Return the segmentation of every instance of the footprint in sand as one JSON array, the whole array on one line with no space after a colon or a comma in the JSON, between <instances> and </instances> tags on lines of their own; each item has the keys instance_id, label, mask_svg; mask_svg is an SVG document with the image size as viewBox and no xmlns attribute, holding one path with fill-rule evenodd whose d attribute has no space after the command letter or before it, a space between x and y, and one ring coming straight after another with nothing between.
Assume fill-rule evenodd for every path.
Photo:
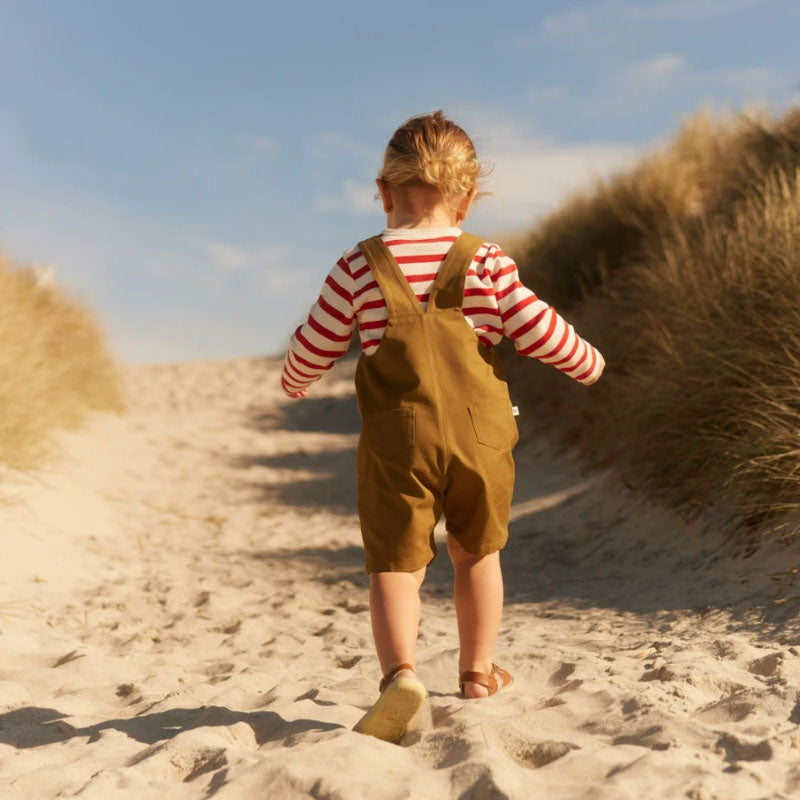
<instances>
[{"instance_id":1,"label":"footprint in sand","mask_svg":"<svg viewBox=\"0 0 800 800\"><path fill-rule=\"evenodd\" d=\"M760 677L768 678L778 676L785 657L783 652L778 651L751 661L748 666L749 672Z\"/></svg>"},{"instance_id":2,"label":"footprint in sand","mask_svg":"<svg viewBox=\"0 0 800 800\"><path fill-rule=\"evenodd\" d=\"M768 740L748 740L733 734L723 734L716 744L717 752L724 753L725 760L729 762L744 761L767 761L772 759L774 754L772 746Z\"/></svg>"},{"instance_id":3,"label":"footprint in sand","mask_svg":"<svg viewBox=\"0 0 800 800\"><path fill-rule=\"evenodd\" d=\"M570 676L574 673L577 665L572 662L563 662L555 672L550 676L549 681L550 684L556 686L561 686L565 684Z\"/></svg>"}]
</instances>

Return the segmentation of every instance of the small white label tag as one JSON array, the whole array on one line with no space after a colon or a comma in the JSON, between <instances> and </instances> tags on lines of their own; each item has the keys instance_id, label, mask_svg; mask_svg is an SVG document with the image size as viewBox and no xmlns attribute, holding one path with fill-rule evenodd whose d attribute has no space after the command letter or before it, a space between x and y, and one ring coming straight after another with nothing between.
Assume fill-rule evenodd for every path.
<instances>
[{"instance_id":1,"label":"small white label tag","mask_svg":"<svg viewBox=\"0 0 800 800\"><path fill-rule=\"evenodd\" d=\"M515 417L519 415L519 408L516 406L512 406L512 413Z\"/></svg>"}]
</instances>

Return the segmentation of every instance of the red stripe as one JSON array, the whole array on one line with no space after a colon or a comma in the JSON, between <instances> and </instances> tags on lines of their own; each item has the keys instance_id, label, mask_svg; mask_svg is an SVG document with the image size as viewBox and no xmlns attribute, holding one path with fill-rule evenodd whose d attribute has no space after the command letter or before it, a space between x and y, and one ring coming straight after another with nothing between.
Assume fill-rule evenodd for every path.
<instances>
[{"instance_id":1,"label":"red stripe","mask_svg":"<svg viewBox=\"0 0 800 800\"><path fill-rule=\"evenodd\" d=\"M584 380L591 375L595 368L596 362L596 351L592 346L592 356L590 368L584 373L579 376L575 376L575 379L578 381Z\"/></svg>"},{"instance_id":2,"label":"red stripe","mask_svg":"<svg viewBox=\"0 0 800 800\"><path fill-rule=\"evenodd\" d=\"M445 236L441 237L420 239L384 239L385 244L390 247L394 245L442 242L454 242L457 237L453 236Z\"/></svg>"},{"instance_id":3,"label":"red stripe","mask_svg":"<svg viewBox=\"0 0 800 800\"><path fill-rule=\"evenodd\" d=\"M503 268L496 273L492 275L491 279L494 283L500 278L504 276L516 272L517 268L515 264L510 265L510 266Z\"/></svg>"},{"instance_id":4,"label":"red stripe","mask_svg":"<svg viewBox=\"0 0 800 800\"><path fill-rule=\"evenodd\" d=\"M436 277L437 273L424 273L426 274L414 275L406 275L406 280L410 283L414 282L429 281L433 281Z\"/></svg>"},{"instance_id":5,"label":"red stripe","mask_svg":"<svg viewBox=\"0 0 800 800\"><path fill-rule=\"evenodd\" d=\"M281 384L283 388L291 393L295 393L299 391L303 388L302 386L296 387L284 380L286 379L281 378Z\"/></svg>"},{"instance_id":6,"label":"red stripe","mask_svg":"<svg viewBox=\"0 0 800 800\"><path fill-rule=\"evenodd\" d=\"M370 347L370 346L379 344L381 340L379 339L372 339L362 343L362 350L364 350Z\"/></svg>"},{"instance_id":7,"label":"red stripe","mask_svg":"<svg viewBox=\"0 0 800 800\"><path fill-rule=\"evenodd\" d=\"M477 327L476 330L481 330L490 333L498 334L502 336L503 331L499 328L487 324L483 325Z\"/></svg>"},{"instance_id":8,"label":"red stripe","mask_svg":"<svg viewBox=\"0 0 800 800\"><path fill-rule=\"evenodd\" d=\"M300 333L295 335L298 340L307 350L315 355L333 359L337 358L344 354L345 350L325 350L314 345Z\"/></svg>"},{"instance_id":9,"label":"red stripe","mask_svg":"<svg viewBox=\"0 0 800 800\"><path fill-rule=\"evenodd\" d=\"M370 267L367 263L367 265L360 269L355 272L351 273L354 281L357 281L361 276L370 271Z\"/></svg>"},{"instance_id":10,"label":"red stripe","mask_svg":"<svg viewBox=\"0 0 800 800\"><path fill-rule=\"evenodd\" d=\"M309 380L313 380L317 375L308 374L298 369L295 364L291 362L292 355L290 352L285 368L287 371L291 370L292 374L296 375Z\"/></svg>"},{"instance_id":11,"label":"red stripe","mask_svg":"<svg viewBox=\"0 0 800 800\"><path fill-rule=\"evenodd\" d=\"M482 296L490 296L494 294L493 290L489 288L482 287L480 288L465 288L463 297Z\"/></svg>"},{"instance_id":12,"label":"red stripe","mask_svg":"<svg viewBox=\"0 0 800 800\"><path fill-rule=\"evenodd\" d=\"M501 315L504 324L517 315L523 309L536 302L536 298L532 296L525 297ZM513 339L517 337L520 333L524 333L529 330L542 318L542 314L547 310L547 306L532 319L523 322L521 326L515 329L514 333L508 333L509 337Z\"/></svg>"},{"instance_id":13,"label":"red stripe","mask_svg":"<svg viewBox=\"0 0 800 800\"><path fill-rule=\"evenodd\" d=\"M354 298L360 297L364 293L369 290L373 288L378 288L378 284L373 280L363 286L354 293Z\"/></svg>"},{"instance_id":14,"label":"red stripe","mask_svg":"<svg viewBox=\"0 0 800 800\"><path fill-rule=\"evenodd\" d=\"M359 324L360 330L368 330L380 328L385 328L387 324L387 319L382 319L384 320L366 321Z\"/></svg>"},{"instance_id":15,"label":"red stripe","mask_svg":"<svg viewBox=\"0 0 800 800\"><path fill-rule=\"evenodd\" d=\"M504 323L515 316L520 311L532 303L537 301L536 295L532 295L525 298L517 303L505 312L500 315Z\"/></svg>"},{"instance_id":16,"label":"red stripe","mask_svg":"<svg viewBox=\"0 0 800 800\"><path fill-rule=\"evenodd\" d=\"M543 360L552 357L562 349L566 342L570 334L570 329L569 325L565 321L565 330L563 335L557 346L553 349L547 353L538 357Z\"/></svg>"},{"instance_id":17,"label":"red stripe","mask_svg":"<svg viewBox=\"0 0 800 800\"><path fill-rule=\"evenodd\" d=\"M385 299L382 298L378 300L374 300L363 303L360 307L360 311L363 311L381 308L385 308L386 304Z\"/></svg>"},{"instance_id":18,"label":"red stripe","mask_svg":"<svg viewBox=\"0 0 800 800\"><path fill-rule=\"evenodd\" d=\"M578 338L576 334L576 340L569 353L566 357L559 360L555 362L550 362L551 366L559 367L560 365L569 361L574 355L581 341L579 337Z\"/></svg>"},{"instance_id":19,"label":"red stripe","mask_svg":"<svg viewBox=\"0 0 800 800\"><path fill-rule=\"evenodd\" d=\"M353 316L346 315L327 302L324 297L320 296L318 303L321 309L327 313L330 316L336 319L344 325L351 326L353 321Z\"/></svg>"},{"instance_id":20,"label":"red stripe","mask_svg":"<svg viewBox=\"0 0 800 800\"><path fill-rule=\"evenodd\" d=\"M580 359L573 366L566 368L561 369L565 374L569 374L579 368L580 366L585 360L588 354L588 347L587 343L582 341L584 345L584 352Z\"/></svg>"},{"instance_id":21,"label":"red stripe","mask_svg":"<svg viewBox=\"0 0 800 800\"><path fill-rule=\"evenodd\" d=\"M505 288L495 292L495 296L498 301L504 298L505 296L519 288L524 288L523 284L517 280L510 284Z\"/></svg>"},{"instance_id":22,"label":"red stripe","mask_svg":"<svg viewBox=\"0 0 800 800\"><path fill-rule=\"evenodd\" d=\"M299 385L303 385L309 381L309 379L298 378L292 369L290 369L288 365L284 365L284 376L289 379L290 379L293 384Z\"/></svg>"},{"instance_id":23,"label":"red stripe","mask_svg":"<svg viewBox=\"0 0 800 800\"><path fill-rule=\"evenodd\" d=\"M399 255L395 256L395 260L400 264L424 263L439 262L443 260L446 254L435 254L431 255L423 254L421 255Z\"/></svg>"},{"instance_id":24,"label":"red stripe","mask_svg":"<svg viewBox=\"0 0 800 800\"><path fill-rule=\"evenodd\" d=\"M555 328L557 320L557 314L552 308L548 307L545 311L552 311L552 317L545 333L537 340L527 347L520 351L522 355L526 355L531 352L535 352L540 347L547 343L551 336Z\"/></svg>"},{"instance_id":25,"label":"red stripe","mask_svg":"<svg viewBox=\"0 0 800 800\"><path fill-rule=\"evenodd\" d=\"M350 264L359 257L363 257L363 253L358 248L355 252L346 258L347 263Z\"/></svg>"},{"instance_id":26,"label":"red stripe","mask_svg":"<svg viewBox=\"0 0 800 800\"><path fill-rule=\"evenodd\" d=\"M325 278L325 284L329 286L335 293L339 295L349 303L352 304L353 296L342 287L329 275Z\"/></svg>"},{"instance_id":27,"label":"red stripe","mask_svg":"<svg viewBox=\"0 0 800 800\"><path fill-rule=\"evenodd\" d=\"M296 360L305 366L318 371L324 371L330 369L332 365L331 363L324 365L320 365L309 361L301 356L295 352L291 353Z\"/></svg>"},{"instance_id":28,"label":"red stripe","mask_svg":"<svg viewBox=\"0 0 800 800\"><path fill-rule=\"evenodd\" d=\"M478 335L478 337L481 342L488 347L492 347L493 345L494 344L490 340L483 336Z\"/></svg>"},{"instance_id":29,"label":"red stripe","mask_svg":"<svg viewBox=\"0 0 800 800\"><path fill-rule=\"evenodd\" d=\"M332 331L322 324L312 316L310 315L307 322L308 326L322 336L332 342L342 342L347 341L351 338L349 333L341 335Z\"/></svg>"},{"instance_id":30,"label":"red stripe","mask_svg":"<svg viewBox=\"0 0 800 800\"><path fill-rule=\"evenodd\" d=\"M340 258L336 263L342 270L346 274L350 277L352 277L349 266L348 262L344 258Z\"/></svg>"},{"instance_id":31,"label":"red stripe","mask_svg":"<svg viewBox=\"0 0 800 800\"><path fill-rule=\"evenodd\" d=\"M475 306L475 307L470 306L469 308L464 308L463 311L465 315L472 316L476 316L482 314L486 314L495 317L500 316L499 311L496 307Z\"/></svg>"}]
</instances>

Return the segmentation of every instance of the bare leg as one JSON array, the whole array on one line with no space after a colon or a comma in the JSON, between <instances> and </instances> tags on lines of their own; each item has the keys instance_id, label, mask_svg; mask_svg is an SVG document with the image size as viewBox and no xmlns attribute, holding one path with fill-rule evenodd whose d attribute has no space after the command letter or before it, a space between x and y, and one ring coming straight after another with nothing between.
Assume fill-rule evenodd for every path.
<instances>
[{"instance_id":1,"label":"bare leg","mask_svg":"<svg viewBox=\"0 0 800 800\"><path fill-rule=\"evenodd\" d=\"M379 572L370 574L370 608L374 642L383 675L401 663L407 662L415 666L416 646L420 615L420 605L419 590L426 571L424 567L413 572ZM404 670L397 674L415 678L414 671Z\"/></svg>"},{"instance_id":2,"label":"bare leg","mask_svg":"<svg viewBox=\"0 0 800 800\"><path fill-rule=\"evenodd\" d=\"M454 537L448 533L447 540L448 551L454 567L455 577L454 590L460 645L459 671L475 671L490 674L496 640L501 620L503 604L503 583L498 551L478 557L465 551ZM487 696L488 691L485 687L468 681L463 687L467 698Z\"/></svg>"}]
</instances>

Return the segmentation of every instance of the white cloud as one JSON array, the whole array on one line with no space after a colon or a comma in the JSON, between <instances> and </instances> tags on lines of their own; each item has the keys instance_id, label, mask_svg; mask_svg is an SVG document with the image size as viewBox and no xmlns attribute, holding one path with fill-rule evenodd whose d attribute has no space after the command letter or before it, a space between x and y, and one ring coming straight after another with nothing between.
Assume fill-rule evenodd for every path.
<instances>
[{"instance_id":1,"label":"white cloud","mask_svg":"<svg viewBox=\"0 0 800 800\"><path fill-rule=\"evenodd\" d=\"M309 140L308 147L309 154L313 159L327 160L331 159L338 160L344 156L353 157L367 163L377 165L381 156L380 151L375 148L338 131L323 131L316 134Z\"/></svg>"},{"instance_id":2,"label":"white cloud","mask_svg":"<svg viewBox=\"0 0 800 800\"><path fill-rule=\"evenodd\" d=\"M286 262L290 256L291 250L287 245L278 243L257 247L249 247L218 241L205 241L199 244L201 248L219 271L226 272L247 271L266 266L276 266Z\"/></svg>"},{"instance_id":3,"label":"white cloud","mask_svg":"<svg viewBox=\"0 0 800 800\"><path fill-rule=\"evenodd\" d=\"M242 134L237 137L237 143L251 152L261 156L273 156L279 149L278 145L274 140L262 135L254 134Z\"/></svg>"},{"instance_id":4,"label":"white cloud","mask_svg":"<svg viewBox=\"0 0 800 800\"><path fill-rule=\"evenodd\" d=\"M310 274L309 270L298 268L297 264L298 260L292 247L284 242L255 247L250 247L219 241L202 241L199 246L220 273L244 273L249 277L267 294L271 294L288 292L305 282Z\"/></svg>"},{"instance_id":5,"label":"white cloud","mask_svg":"<svg viewBox=\"0 0 800 800\"><path fill-rule=\"evenodd\" d=\"M588 140L576 143L561 143L541 134L530 118L513 116L483 107L462 107L455 117L469 133L476 145L479 159L492 169L482 183L482 188L492 193L477 202L469 218L475 230L505 229L531 225L544 214L554 209L575 191L591 187L597 178L605 177L634 163L642 150L639 146L623 143Z\"/></svg>"},{"instance_id":6,"label":"white cloud","mask_svg":"<svg viewBox=\"0 0 800 800\"><path fill-rule=\"evenodd\" d=\"M339 212L343 211L358 214L372 213L381 208L375 198L377 190L374 183L361 182L350 179L344 179L337 192L331 193L320 192L315 196L314 203L316 209L323 212Z\"/></svg>"},{"instance_id":7,"label":"white cloud","mask_svg":"<svg viewBox=\"0 0 800 800\"><path fill-rule=\"evenodd\" d=\"M721 17L765 2L768 0L664 0L660 2L640 3L627 2L620 0L607 0L593 5L569 8L564 11L544 17L540 24L540 30L547 35L558 37L573 37L596 33L596 27L609 24L682 21Z\"/></svg>"},{"instance_id":8,"label":"white cloud","mask_svg":"<svg viewBox=\"0 0 800 800\"><path fill-rule=\"evenodd\" d=\"M605 177L633 164L641 151L639 147L622 143L587 142L582 144L571 145L521 139L499 142L489 151L495 168L484 186L494 194L480 200L475 209L475 216L506 227L532 224L538 218L555 208L570 195L579 189L588 188L599 178Z\"/></svg>"},{"instance_id":9,"label":"white cloud","mask_svg":"<svg viewBox=\"0 0 800 800\"><path fill-rule=\"evenodd\" d=\"M662 88L674 82L680 75L687 65L687 61L683 56L672 53L665 53L648 59L633 63L624 69L618 80L620 87L628 91L655 90Z\"/></svg>"}]
</instances>

